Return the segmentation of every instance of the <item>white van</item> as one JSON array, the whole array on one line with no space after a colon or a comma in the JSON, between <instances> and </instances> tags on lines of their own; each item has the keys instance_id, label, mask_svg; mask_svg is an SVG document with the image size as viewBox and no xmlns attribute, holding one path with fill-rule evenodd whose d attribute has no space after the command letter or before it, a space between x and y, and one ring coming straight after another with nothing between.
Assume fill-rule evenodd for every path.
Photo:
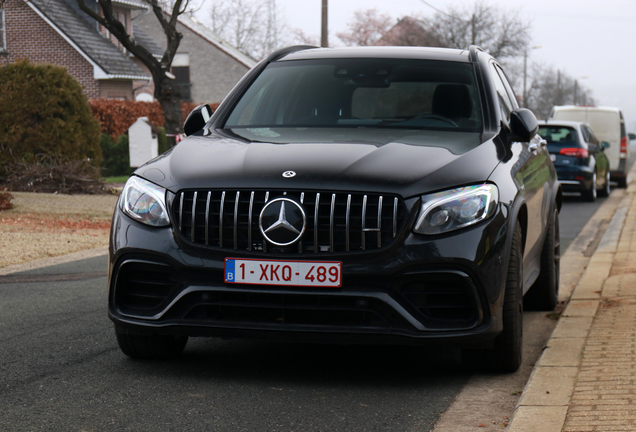
<instances>
[{"instance_id":1,"label":"white van","mask_svg":"<svg viewBox=\"0 0 636 432\"><path fill-rule=\"evenodd\" d=\"M604 151L609 161L612 180L617 182L619 187L626 187L629 156L629 141L626 132L624 119L620 109L613 107L579 106L554 106L550 115L550 119L586 122L590 125L599 141L604 141L609 143L611 146Z\"/></svg>"}]
</instances>

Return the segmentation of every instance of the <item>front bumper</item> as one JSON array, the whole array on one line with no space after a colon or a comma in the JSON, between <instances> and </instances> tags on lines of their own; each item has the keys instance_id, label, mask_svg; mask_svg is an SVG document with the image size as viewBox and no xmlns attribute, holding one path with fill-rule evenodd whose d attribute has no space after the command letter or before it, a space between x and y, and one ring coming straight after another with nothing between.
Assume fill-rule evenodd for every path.
<instances>
[{"instance_id":1,"label":"front bumper","mask_svg":"<svg viewBox=\"0 0 636 432\"><path fill-rule=\"evenodd\" d=\"M117 331L141 334L177 334L333 343L388 343L405 344L452 343L473 346L488 346L501 330L501 305L505 280L505 264L508 224L501 211L487 221L470 228L432 239L406 231L391 245L379 251L320 255L318 259L343 262L343 288L323 288L225 284L223 275L225 257L294 260L317 260L315 255L301 256L261 255L244 251L230 253L189 244L170 228L151 228L132 221L116 209L112 227L109 260L109 317L114 321Z\"/></svg>"}]
</instances>

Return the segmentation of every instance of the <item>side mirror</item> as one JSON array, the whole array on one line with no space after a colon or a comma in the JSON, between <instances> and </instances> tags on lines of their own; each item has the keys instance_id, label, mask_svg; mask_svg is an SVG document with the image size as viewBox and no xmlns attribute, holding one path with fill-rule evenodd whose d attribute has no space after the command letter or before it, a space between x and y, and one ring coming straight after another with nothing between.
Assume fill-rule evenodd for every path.
<instances>
[{"instance_id":1,"label":"side mirror","mask_svg":"<svg viewBox=\"0 0 636 432\"><path fill-rule=\"evenodd\" d=\"M636 134L632 133L628 133L629 140L636 140Z\"/></svg>"},{"instance_id":2,"label":"side mirror","mask_svg":"<svg viewBox=\"0 0 636 432\"><path fill-rule=\"evenodd\" d=\"M510 122L511 134L509 137L509 141L529 142L537 133L539 126L537 118L529 109L523 108L519 108L512 111L510 117Z\"/></svg>"},{"instance_id":3,"label":"side mirror","mask_svg":"<svg viewBox=\"0 0 636 432\"><path fill-rule=\"evenodd\" d=\"M202 129L212 116L213 112L210 106L206 104L202 104L193 109L189 114L186 119L184 125L184 133L189 136L197 132Z\"/></svg>"},{"instance_id":4,"label":"side mirror","mask_svg":"<svg viewBox=\"0 0 636 432\"><path fill-rule=\"evenodd\" d=\"M605 141L601 142L601 147L603 150L606 149L610 147L610 143Z\"/></svg>"}]
</instances>

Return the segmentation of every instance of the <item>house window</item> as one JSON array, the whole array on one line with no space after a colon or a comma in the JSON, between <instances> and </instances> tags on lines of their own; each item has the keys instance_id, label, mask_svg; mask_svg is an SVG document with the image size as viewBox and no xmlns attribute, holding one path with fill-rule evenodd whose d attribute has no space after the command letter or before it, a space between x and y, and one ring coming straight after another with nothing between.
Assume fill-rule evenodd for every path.
<instances>
[{"instance_id":1,"label":"house window","mask_svg":"<svg viewBox=\"0 0 636 432\"><path fill-rule=\"evenodd\" d=\"M175 75L177 84L179 85L181 92L181 101L191 101L191 95L190 86L191 88L189 66L179 66L172 68L172 73Z\"/></svg>"},{"instance_id":2,"label":"house window","mask_svg":"<svg viewBox=\"0 0 636 432\"><path fill-rule=\"evenodd\" d=\"M177 53L174 58L172 65L172 73L175 77L176 81L180 88L182 101L192 101L191 92L190 72L189 63L189 54L185 53Z\"/></svg>"},{"instance_id":3,"label":"house window","mask_svg":"<svg viewBox=\"0 0 636 432\"><path fill-rule=\"evenodd\" d=\"M0 51L5 51L6 49L6 43L5 18L4 9L0 7Z\"/></svg>"}]
</instances>

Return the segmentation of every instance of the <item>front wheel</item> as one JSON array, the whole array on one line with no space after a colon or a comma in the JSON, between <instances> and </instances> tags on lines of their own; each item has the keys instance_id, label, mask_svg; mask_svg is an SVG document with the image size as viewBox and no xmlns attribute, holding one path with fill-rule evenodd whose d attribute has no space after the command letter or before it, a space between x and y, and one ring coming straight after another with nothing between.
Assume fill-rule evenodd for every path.
<instances>
[{"instance_id":1,"label":"front wheel","mask_svg":"<svg viewBox=\"0 0 636 432\"><path fill-rule=\"evenodd\" d=\"M528 310L553 311L558 302L558 297L560 274L560 239L558 211L554 209L551 217L548 223L546 235L543 245L541 255L541 260L540 275L525 296L525 305Z\"/></svg>"},{"instance_id":2,"label":"front wheel","mask_svg":"<svg viewBox=\"0 0 636 432\"><path fill-rule=\"evenodd\" d=\"M496 372L511 373L517 371L522 362L523 332L522 252L521 253L522 233L518 220L515 225L509 259L504 296L502 315L503 330L494 341L494 347L488 351L467 349L462 352L465 363L477 361L479 366L483 369Z\"/></svg>"},{"instance_id":3,"label":"front wheel","mask_svg":"<svg viewBox=\"0 0 636 432\"><path fill-rule=\"evenodd\" d=\"M605 180L603 188L598 191L598 195L602 197L607 197L609 196L611 191L610 188L610 175L609 171L606 171Z\"/></svg>"}]
</instances>

